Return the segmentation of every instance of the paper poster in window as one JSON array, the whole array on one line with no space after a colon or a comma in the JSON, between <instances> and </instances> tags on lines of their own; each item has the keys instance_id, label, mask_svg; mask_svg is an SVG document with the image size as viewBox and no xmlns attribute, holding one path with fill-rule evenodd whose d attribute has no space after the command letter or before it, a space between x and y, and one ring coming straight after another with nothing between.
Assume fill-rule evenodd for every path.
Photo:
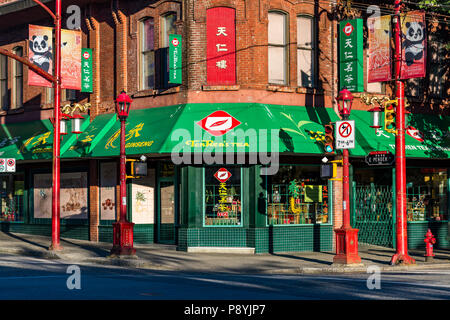
<instances>
[{"instance_id":1,"label":"paper poster in window","mask_svg":"<svg viewBox=\"0 0 450 320\"><path fill-rule=\"evenodd\" d=\"M100 170L100 216L101 220L116 220L116 196L117 174L117 164L114 162L110 162L108 163L101 163Z\"/></svg>"},{"instance_id":2,"label":"paper poster in window","mask_svg":"<svg viewBox=\"0 0 450 320\"><path fill-rule=\"evenodd\" d=\"M304 197L304 202L314 202L321 203L322 201L322 185L305 185L304 192L305 190Z\"/></svg>"},{"instance_id":3,"label":"paper poster in window","mask_svg":"<svg viewBox=\"0 0 450 320\"><path fill-rule=\"evenodd\" d=\"M34 201L33 210L34 214L34 218L46 218L51 219L52 215L52 174L35 174L34 176L33 197Z\"/></svg>"},{"instance_id":4,"label":"paper poster in window","mask_svg":"<svg viewBox=\"0 0 450 320\"><path fill-rule=\"evenodd\" d=\"M155 190L155 169L148 169L148 176L133 180L132 189L132 222L138 224L154 224L154 212Z\"/></svg>"}]
</instances>

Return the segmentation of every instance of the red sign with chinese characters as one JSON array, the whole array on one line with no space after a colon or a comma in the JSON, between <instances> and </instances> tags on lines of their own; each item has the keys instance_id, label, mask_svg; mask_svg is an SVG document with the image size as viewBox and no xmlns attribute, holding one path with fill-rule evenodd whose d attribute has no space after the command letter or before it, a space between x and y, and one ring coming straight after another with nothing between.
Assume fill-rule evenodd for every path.
<instances>
[{"instance_id":1,"label":"red sign with chinese characters","mask_svg":"<svg viewBox=\"0 0 450 320\"><path fill-rule=\"evenodd\" d=\"M215 7L207 10L207 81L208 85L232 85L236 83L236 56L235 33L235 9L224 7Z\"/></svg>"}]
</instances>

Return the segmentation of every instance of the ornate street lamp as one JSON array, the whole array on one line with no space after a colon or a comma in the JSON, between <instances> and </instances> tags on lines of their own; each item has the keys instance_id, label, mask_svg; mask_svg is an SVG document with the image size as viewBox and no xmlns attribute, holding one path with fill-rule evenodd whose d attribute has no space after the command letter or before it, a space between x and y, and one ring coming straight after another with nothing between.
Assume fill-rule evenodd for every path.
<instances>
[{"instance_id":1,"label":"ornate street lamp","mask_svg":"<svg viewBox=\"0 0 450 320\"><path fill-rule=\"evenodd\" d=\"M383 113L383 109L379 107L375 107L368 110L371 114L371 123L370 127L373 128L377 129L381 128L381 118Z\"/></svg>"},{"instance_id":2,"label":"ornate street lamp","mask_svg":"<svg viewBox=\"0 0 450 320\"><path fill-rule=\"evenodd\" d=\"M116 112L121 123L120 137L120 216L119 221L113 224L113 247L111 250L111 255L134 255L136 251L133 247L133 231L134 223L131 223L126 220L127 207L126 202L127 195L126 194L126 165L125 142L125 123L129 113L132 100L123 90L116 100Z\"/></svg>"},{"instance_id":3,"label":"ornate street lamp","mask_svg":"<svg viewBox=\"0 0 450 320\"><path fill-rule=\"evenodd\" d=\"M343 160L342 164L343 168L343 224L340 229L335 229L336 237L336 254L333 260L333 263L346 265L351 264L357 264L361 263L361 259L358 254L358 229L351 228L350 221L350 200L349 193L350 189L349 184L349 154L348 149L343 149ZM348 120L351 110L353 99L352 93L345 88L340 91L338 97L336 97L339 112L343 120Z\"/></svg>"}]
</instances>

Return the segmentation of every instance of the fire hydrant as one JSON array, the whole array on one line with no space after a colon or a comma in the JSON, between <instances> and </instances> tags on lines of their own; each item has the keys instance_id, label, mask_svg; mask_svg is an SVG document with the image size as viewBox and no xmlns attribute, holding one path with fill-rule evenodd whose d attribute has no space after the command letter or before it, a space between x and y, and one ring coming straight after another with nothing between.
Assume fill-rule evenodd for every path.
<instances>
[{"instance_id":1,"label":"fire hydrant","mask_svg":"<svg viewBox=\"0 0 450 320\"><path fill-rule=\"evenodd\" d=\"M424 241L426 245L426 255L425 253L426 260L427 262L432 261L434 256L433 251L433 246L436 242L436 240L431 232L431 231L429 228L426 234Z\"/></svg>"}]
</instances>

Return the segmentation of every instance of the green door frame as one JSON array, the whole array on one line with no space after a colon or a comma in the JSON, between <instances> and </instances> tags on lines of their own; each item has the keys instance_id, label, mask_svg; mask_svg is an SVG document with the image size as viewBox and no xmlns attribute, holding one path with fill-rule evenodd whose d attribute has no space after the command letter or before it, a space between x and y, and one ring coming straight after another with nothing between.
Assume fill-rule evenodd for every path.
<instances>
[{"instance_id":1,"label":"green door frame","mask_svg":"<svg viewBox=\"0 0 450 320\"><path fill-rule=\"evenodd\" d=\"M161 177L161 166L159 161L156 167L156 210L156 219L155 223L156 231L156 239L155 239L157 243L172 244L177 244L177 227L179 223L179 184L178 186L179 178L179 168L176 166L174 166L174 175L171 177ZM172 182L174 186L174 226L173 224L174 232L174 240L161 240L161 197L160 199L161 194L160 190L161 182Z\"/></svg>"}]
</instances>

